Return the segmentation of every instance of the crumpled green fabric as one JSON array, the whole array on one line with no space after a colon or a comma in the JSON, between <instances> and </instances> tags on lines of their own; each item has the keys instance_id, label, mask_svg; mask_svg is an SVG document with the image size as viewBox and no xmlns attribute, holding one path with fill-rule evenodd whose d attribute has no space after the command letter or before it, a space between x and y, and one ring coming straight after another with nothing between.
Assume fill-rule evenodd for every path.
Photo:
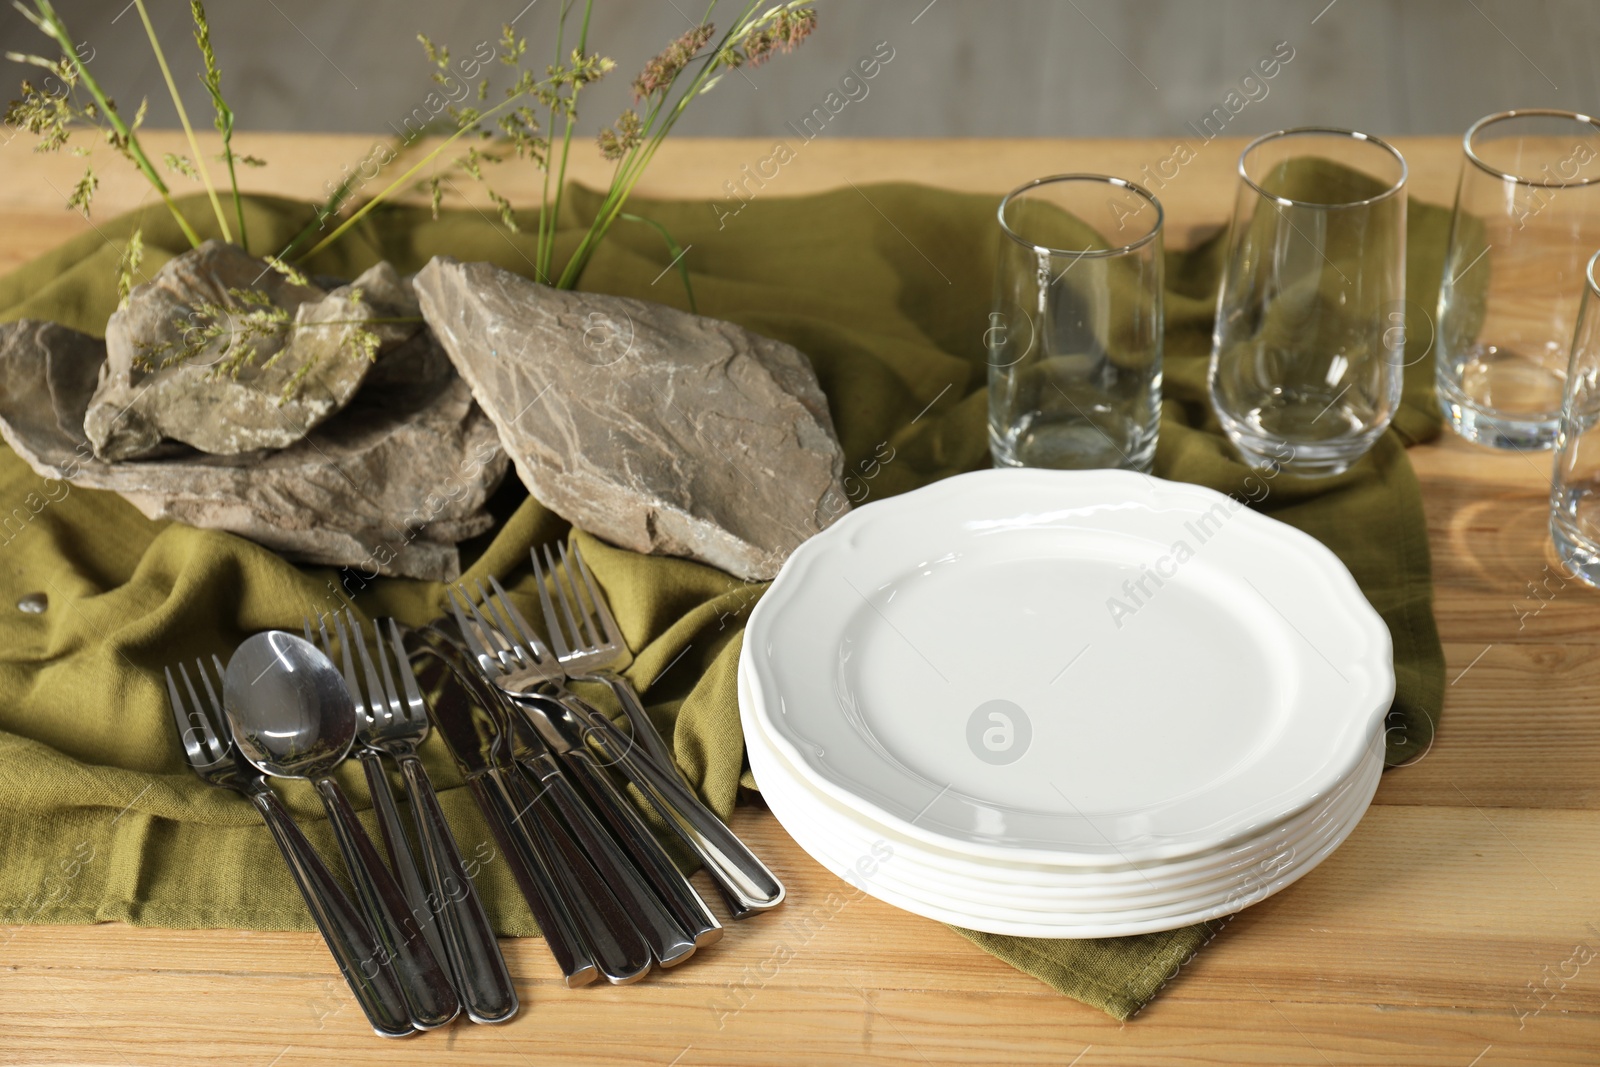
<instances>
[{"instance_id":1,"label":"crumpled green fabric","mask_svg":"<svg viewBox=\"0 0 1600 1067\"><path fill-rule=\"evenodd\" d=\"M148 519L112 493L48 487L8 450L0 450L0 515L25 516L0 532L0 923L76 923L115 920L149 926L311 930L308 913L251 806L194 778L180 758L163 686L163 668L228 651L248 633L269 627L299 628L303 616L352 600L361 612L420 624L442 612L442 585L294 565L238 537ZM856 494L872 501L987 464L984 333L997 251L996 196L961 194L910 184L881 184L789 199L762 195L744 204L634 201L630 210L664 225L685 249L699 310L793 344L809 355L830 403ZM1167 255L1166 393L1156 473L1258 500L1261 509L1317 536L1344 560L1393 631L1398 684L1388 758L1398 763L1427 746L1442 697L1444 663L1432 617L1429 557L1419 490L1403 447L1437 431L1426 358L1407 368L1407 407L1370 455L1344 476L1312 484L1253 475L1234 458L1209 409L1204 381L1222 240ZM572 535L580 542L636 656L628 672L710 804L727 814L746 785L734 678L741 628L763 589L699 564L620 551L570 529L509 479L492 503L500 520L492 534L464 546L467 579L496 574L521 596L531 593L528 546ZM160 206L106 221L0 280L0 319L47 318L99 335L115 303L115 260L134 225L143 225L147 274L187 246ZM1014 966L1121 1019L1136 1011L1215 930L1216 924L1133 938L1077 942L966 935ZM533 241L473 209L443 213L404 207L377 210L309 269L348 278L383 257L409 272L441 252L533 275ZM435 737L423 753L497 929L511 936L537 932L487 831ZM687 306L686 294L657 231L620 221L583 275L580 288ZM1416 304L1431 305L1445 245L1448 211L1421 203L1411 206L1409 287ZM277 251L311 214L307 204L254 196L245 207L254 252ZM576 187L565 200L556 262L567 256L598 205L598 194ZM312 790L289 782L281 794L324 855L336 855ZM203 236L214 236L204 200L189 198L182 208ZM50 597L45 614L25 614L10 607L37 591ZM366 807L357 769L340 771L359 807Z\"/></svg>"}]
</instances>

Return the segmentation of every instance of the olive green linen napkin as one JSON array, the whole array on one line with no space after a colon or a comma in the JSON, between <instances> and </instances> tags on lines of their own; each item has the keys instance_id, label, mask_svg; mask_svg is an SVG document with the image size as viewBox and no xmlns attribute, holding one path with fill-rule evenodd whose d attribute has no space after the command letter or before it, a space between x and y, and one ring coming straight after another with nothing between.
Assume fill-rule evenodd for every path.
<instances>
[{"instance_id":1,"label":"olive green linen napkin","mask_svg":"<svg viewBox=\"0 0 1600 1067\"><path fill-rule=\"evenodd\" d=\"M162 668L229 650L251 631L299 627L302 616L352 600L362 612L421 624L442 611L441 585L289 564L269 551L230 535L148 520L116 495L45 483L9 450L0 449L0 923L73 923L115 920L150 926L310 930L309 916L251 806L198 781L182 763L166 704ZM997 198L897 184L737 203L635 201L631 210L664 225L685 249L699 310L794 344L810 356L831 407L857 495L872 501L988 464L983 337L994 272ZM1346 475L1313 484L1255 476L1234 459L1206 403L1205 370L1221 240L1168 256L1166 399L1156 473L1230 492L1321 539L1344 560L1393 631L1398 684L1388 755L1396 763L1426 746L1441 700L1444 664L1431 613L1429 562L1420 495L1403 447L1436 431L1426 360L1408 368L1407 408L1371 454ZM746 785L734 676L742 626L763 588L688 561L639 556L576 533L636 657L629 671L689 774L715 808L727 814ZM0 319L47 318L99 335L115 303L114 270L122 241L142 222L148 274L186 246L164 211L110 220L0 280ZM1121 1019L1136 1011L1216 928L1214 924L1143 937L1077 942L967 935L1007 962ZM405 208L378 211L311 269L348 278L382 257L409 272L440 252L533 275L533 241L471 210L443 214ZM536 932L486 829L435 738L423 753L498 930L514 936ZM569 535L569 526L528 497L512 477L496 497L497 529L463 549L468 578L496 574L521 596L531 593L528 546ZM687 306L684 289L655 230L620 222L582 277L582 288ZM1449 212L1418 203L1412 207L1410 285L1416 303L1432 303ZM256 197L245 206L254 252L276 250L310 217L306 204ZM294 782L282 794L320 849L335 854L314 793ZM558 260L573 247L599 198L580 188L565 200ZM50 600L43 615L14 610L19 598L42 591ZM204 236L210 212L195 199L183 208ZM365 797L358 770L341 771L356 797Z\"/></svg>"}]
</instances>

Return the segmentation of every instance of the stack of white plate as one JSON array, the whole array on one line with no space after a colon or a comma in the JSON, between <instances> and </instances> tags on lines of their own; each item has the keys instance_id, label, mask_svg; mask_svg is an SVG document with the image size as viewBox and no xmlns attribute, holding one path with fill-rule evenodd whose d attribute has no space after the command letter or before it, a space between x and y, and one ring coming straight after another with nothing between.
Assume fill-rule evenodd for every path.
<instances>
[{"instance_id":1,"label":"stack of white plate","mask_svg":"<svg viewBox=\"0 0 1600 1067\"><path fill-rule=\"evenodd\" d=\"M1113 936L1169 929L1235 912L1301 878L1343 842L1369 806L1383 764L1383 719L1394 692L1389 632L1338 558L1313 538L1211 490L1120 471L1064 472L1030 470L980 471L860 508L797 549L750 618L739 667L739 698L751 769L771 810L799 844L820 863L875 897L920 915L992 933L1065 938Z\"/></svg>"}]
</instances>

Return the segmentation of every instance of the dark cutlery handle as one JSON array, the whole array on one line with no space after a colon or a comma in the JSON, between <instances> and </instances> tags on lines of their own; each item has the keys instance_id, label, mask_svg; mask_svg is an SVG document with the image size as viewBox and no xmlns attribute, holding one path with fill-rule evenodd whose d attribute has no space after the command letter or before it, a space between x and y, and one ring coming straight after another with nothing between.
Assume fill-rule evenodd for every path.
<instances>
[{"instance_id":1,"label":"dark cutlery handle","mask_svg":"<svg viewBox=\"0 0 1600 1067\"><path fill-rule=\"evenodd\" d=\"M612 781L587 751L575 749L563 757L591 803L632 860L634 868L640 872L683 930L687 931L697 947L706 947L720 939L723 929L688 880L672 861L633 805L624 798Z\"/></svg>"},{"instance_id":2,"label":"dark cutlery handle","mask_svg":"<svg viewBox=\"0 0 1600 1067\"><path fill-rule=\"evenodd\" d=\"M434 906L409 843L393 792L379 754L371 749L362 749L358 754L373 802L375 812L392 870L408 903L410 916L420 930L437 962L444 966L448 959L437 922Z\"/></svg>"},{"instance_id":3,"label":"dark cutlery handle","mask_svg":"<svg viewBox=\"0 0 1600 1067\"><path fill-rule=\"evenodd\" d=\"M520 810L526 811L533 843L543 853L557 880L564 899L584 933L599 971L613 984L625 984L643 977L649 970L652 957L648 947L608 887L556 817L541 789L536 789L521 772L512 767L502 773Z\"/></svg>"},{"instance_id":4,"label":"dark cutlery handle","mask_svg":"<svg viewBox=\"0 0 1600 1067\"><path fill-rule=\"evenodd\" d=\"M541 755L524 761L524 768L543 785L583 850L622 908L634 929L643 937L652 955L665 967L671 967L689 958L697 947L695 941L656 895L649 883L580 797L550 754Z\"/></svg>"},{"instance_id":5,"label":"dark cutlery handle","mask_svg":"<svg viewBox=\"0 0 1600 1067\"><path fill-rule=\"evenodd\" d=\"M485 815L551 953L563 974L566 986L577 987L589 984L597 978L598 972L587 947L566 909L549 870L528 842L529 833L521 828L519 809L494 770L485 775L469 777L467 781L476 801Z\"/></svg>"},{"instance_id":6,"label":"dark cutlery handle","mask_svg":"<svg viewBox=\"0 0 1600 1067\"><path fill-rule=\"evenodd\" d=\"M370 928L272 791L264 787L247 795L266 822L325 941L358 1004L379 1037L402 1037L414 1034L403 995L386 958Z\"/></svg>"},{"instance_id":7,"label":"dark cutlery handle","mask_svg":"<svg viewBox=\"0 0 1600 1067\"><path fill-rule=\"evenodd\" d=\"M481 1023L497 1023L511 1019L520 1007L514 985L497 942L422 763L414 754L397 757L406 783L423 848L423 855L458 993L471 1020Z\"/></svg>"},{"instance_id":8,"label":"dark cutlery handle","mask_svg":"<svg viewBox=\"0 0 1600 1067\"><path fill-rule=\"evenodd\" d=\"M709 874L734 906L734 918L745 918L753 911L771 908L781 903L786 893L781 882L685 784L676 773L663 770L631 748L631 743L606 716L574 696L566 701L588 726L592 737L600 742L609 760L639 789L663 817L703 860Z\"/></svg>"},{"instance_id":9,"label":"dark cutlery handle","mask_svg":"<svg viewBox=\"0 0 1600 1067\"><path fill-rule=\"evenodd\" d=\"M420 1029L432 1029L448 1023L459 1011L459 1003L441 963L434 958L418 926L410 917L407 901L336 782L324 776L313 783L322 798L356 894L382 946L389 955L407 1003L413 1025Z\"/></svg>"}]
</instances>

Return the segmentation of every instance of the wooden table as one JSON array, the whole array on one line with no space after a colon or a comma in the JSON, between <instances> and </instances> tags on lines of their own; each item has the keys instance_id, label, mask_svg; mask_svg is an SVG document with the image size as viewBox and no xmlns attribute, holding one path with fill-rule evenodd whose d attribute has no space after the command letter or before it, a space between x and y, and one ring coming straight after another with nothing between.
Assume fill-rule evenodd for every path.
<instances>
[{"instance_id":1,"label":"wooden table","mask_svg":"<svg viewBox=\"0 0 1600 1067\"><path fill-rule=\"evenodd\" d=\"M460 1025L401 1044L372 1037L315 935L149 930L117 926L0 928L0 1063L291 1065L429 1062L452 1056L477 1064L1055 1064L1278 1064L1473 1067L1600 1063L1600 865L1600 594L1560 578L1546 532L1547 458L1481 452L1451 437L1410 452L1424 485L1449 688L1437 742L1417 764L1385 775L1374 807L1343 848L1297 885L1241 914L1133 1021L1120 1025L998 962L943 927L862 896L811 862L760 809L744 809L735 825L792 887L783 911L738 925L704 958L635 986L566 991L539 940L505 943L526 1010L503 1029ZM894 178L999 193L1033 176L1081 169L1135 177L1173 154L1168 141L830 141L805 143L763 195L788 195ZM62 207L79 161L27 155L20 139L0 153L0 270L26 260L88 225ZM371 145L362 137L240 136L240 148L272 161L250 177L264 190L311 197ZM664 148L639 191L651 195L720 200L724 183L770 152L771 141L679 141ZM1208 143L1158 194L1168 210L1170 245L1227 218L1239 140ZM1459 165L1454 137L1402 140L1412 171L1412 195L1449 203ZM141 182L108 159L96 216L107 218L147 196ZM174 137L151 134L154 149L182 151ZM509 190L519 203L536 203L532 183ZM575 176L598 184L601 168L585 164Z\"/></svg>"}]
</instances>

